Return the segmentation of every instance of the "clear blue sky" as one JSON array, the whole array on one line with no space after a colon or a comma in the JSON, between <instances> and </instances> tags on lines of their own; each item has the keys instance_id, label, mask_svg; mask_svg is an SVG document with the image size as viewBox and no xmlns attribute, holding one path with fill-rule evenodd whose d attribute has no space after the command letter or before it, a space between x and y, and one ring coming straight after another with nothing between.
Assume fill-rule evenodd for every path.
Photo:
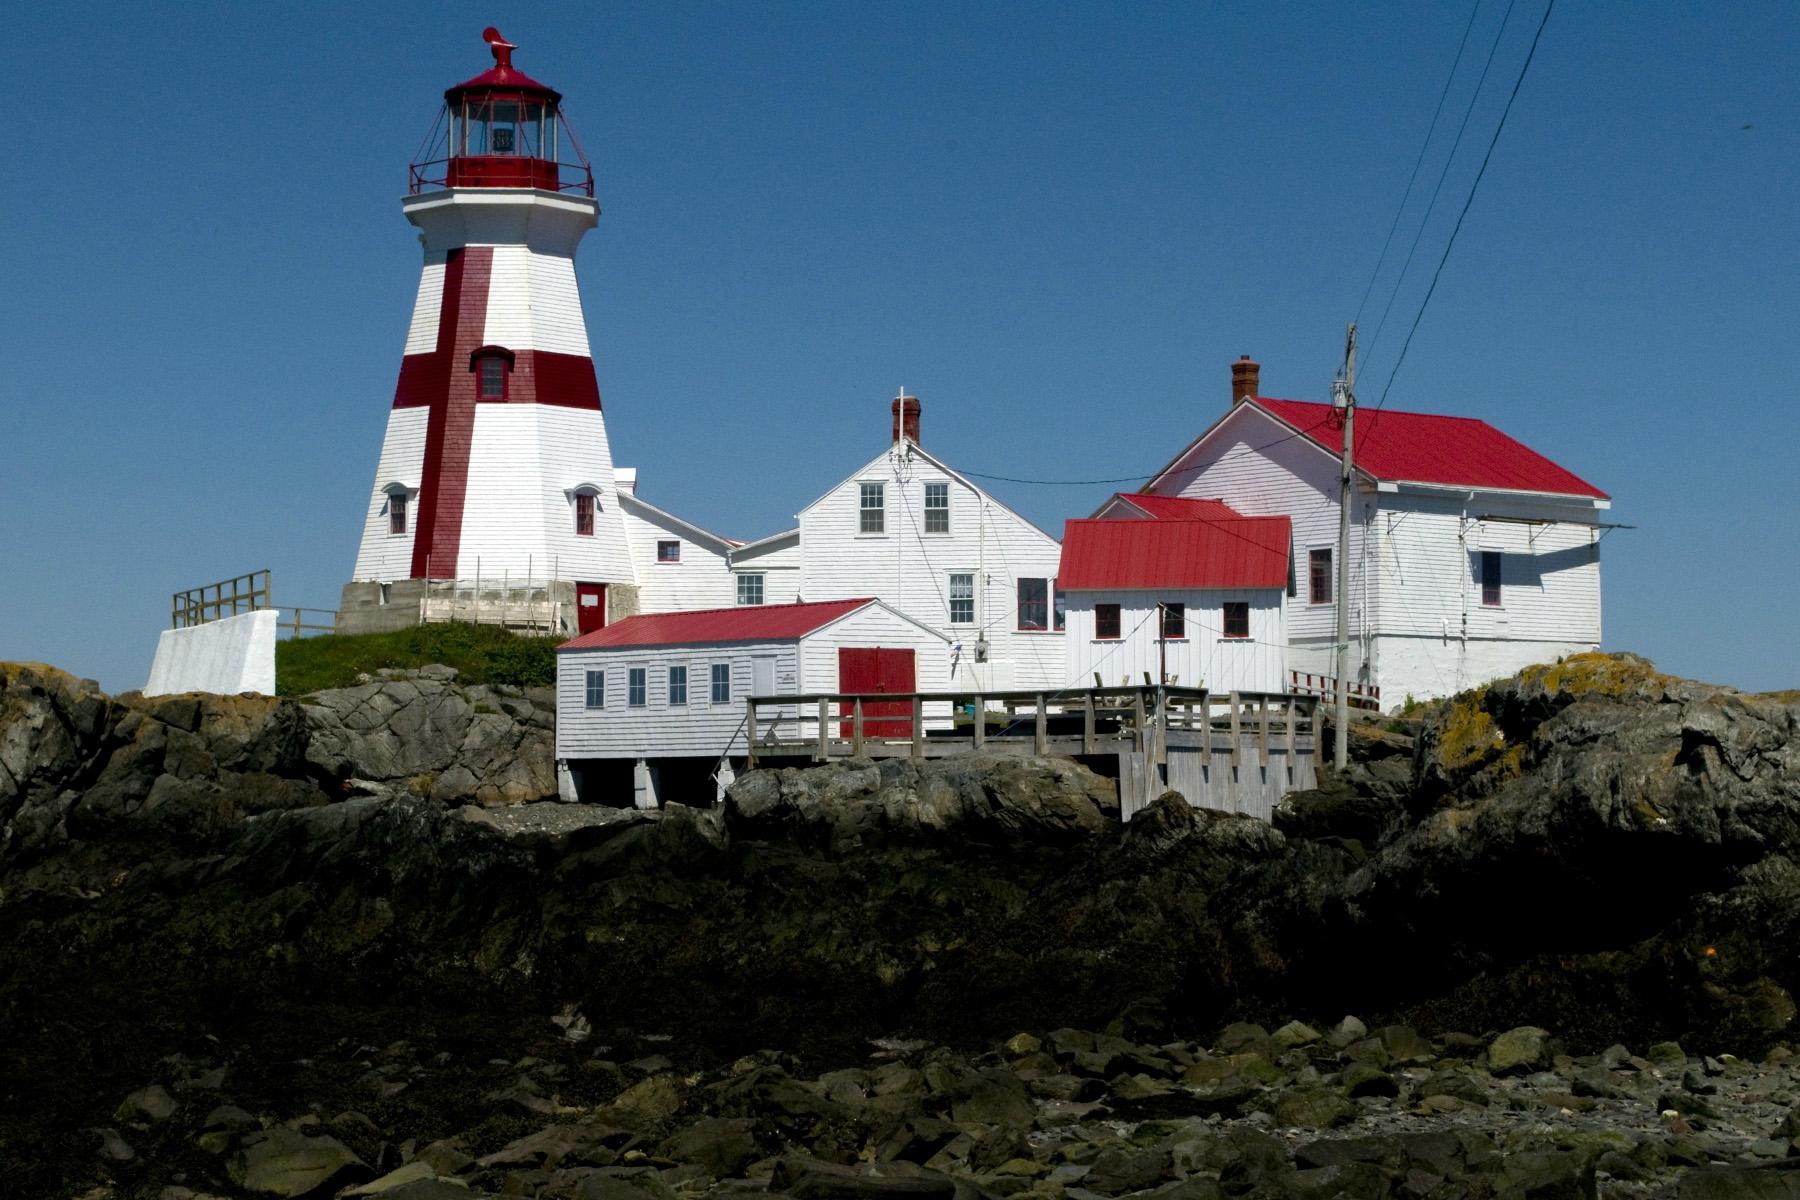
<instances>
[{"instance_id":1,"label":"clear blue sky","mask_svg":"<svg viewBox=\"0 0 1800 1200\"><path fill-rule=\"evenodd\" d=\"M478 31L494 22L516 43L520 67L556 87L596 167L603 215L577 261L613 449L649 499L733 537L764 536L881 446L898 387L922 396L924 442L959 468L1045 479L1148 475L1226 408L1230 360L1255 355L1267 394L1322 400L1469 14L1469 4L1294 5L676 4L34 5L8 19L13 138L2 162L0 659L47 660L120 690L142 685L171 590L270 566L280 603L332 607L351 567L416 286L420 252L397 202L442 90L488 63ZM1800 5L1559 4L1389 405L1484 417L1615 495L1604 560L1606 646L1646 653L1668 669L1753 689L1800 685L1796 416L1799 404ZM1362 373L1365 404L1386 377L1543 7L1519 0L1418 260ZM1090 510L1111 488L994 486L1046 528ZM1484 0L1445 119L1459 118L1505 3ZM1390 263L1363 318L1367 344L1395 272ZM1444 129L1425 162L1429 185L1449 141Z\"/></svg>"}]
</instances>

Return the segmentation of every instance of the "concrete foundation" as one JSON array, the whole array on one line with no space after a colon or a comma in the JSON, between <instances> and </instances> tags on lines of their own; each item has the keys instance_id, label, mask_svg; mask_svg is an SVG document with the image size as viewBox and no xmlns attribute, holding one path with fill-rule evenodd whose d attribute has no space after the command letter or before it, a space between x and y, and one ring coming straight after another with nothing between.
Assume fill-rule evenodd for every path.
<instances>
[{"instance_id":1,"label":"concrete foundation","mask_svg":"<svg viewBox=\"0 0 1800 1200\"><path fill-rule=\"evenodd\" d=\"M417 578L389 582L355 581L343 586L334 631L340 634L368 634L409 628L425 621L458 621L501 625L524 632L548 632L555 636L572 637L577 631L575 581L556 580L526 588L496 580L425 581ZM609 622L639 613L639 588L633 584L613 583L606 590Z\"/></svg>"},{"instance_id":2,"label":"concrete foundation","mask_svg":"<svg viewBox=\"0 0 1800 1200\"><path fill-rule=\"evenodd\" d=\"M342 591L334 631L340 634L361 634L387 632L411 627L420 623L421 602L426 593L427 582L419 579L403 579L384 584L371 581L347 582Z\"/></svg>"},{"instance_id":3,"label":"concrete foundation","mask_svg":"<svg viewBox=\"0 0 1800 1200\"><path fill-rule=\"evenodd\" d=\"M155 696L193 692L225 694L253 693L271 695L275 693L275 648L279 611L267 608L185 628L165 630L160 636L144 695Z\"/></svg>"}]
</instances>

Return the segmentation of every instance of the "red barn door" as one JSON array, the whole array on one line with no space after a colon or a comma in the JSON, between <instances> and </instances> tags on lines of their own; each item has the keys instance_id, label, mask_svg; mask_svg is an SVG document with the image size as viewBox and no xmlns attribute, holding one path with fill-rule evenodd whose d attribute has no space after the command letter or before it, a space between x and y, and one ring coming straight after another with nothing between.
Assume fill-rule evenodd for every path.
<instances>
[{"instance_id":1,"label":"red barn door","mask_svg":"<svg viewBox=\"0 0 1800 1200\"><path fill-rule=\"evenodd\" d=\"M578 634L585 634L604 627L606 623L606 583L585 583L577 582L576 587Z\"/></svg>"},{"instance_id":2,"label":"red barn door","mask_svg":"<svg viewBox=\"0 0 1800 1200\"><path fill-rule=\"evenodd\" d=\"M913 649L839 647L839 691L845 693L910 694L916 689ZM864 732L867 737L905 738L911 736L911 701L864 702ZM853 737L853 720L842 721L841 737ZM853 705L844 702L840 710L847 719L853 715Z\"/></svg>"}]
</instances>

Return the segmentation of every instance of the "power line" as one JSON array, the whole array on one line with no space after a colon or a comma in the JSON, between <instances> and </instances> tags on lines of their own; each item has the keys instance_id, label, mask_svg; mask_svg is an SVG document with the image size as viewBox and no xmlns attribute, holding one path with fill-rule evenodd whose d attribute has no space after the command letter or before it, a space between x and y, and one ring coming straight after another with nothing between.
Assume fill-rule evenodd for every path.
<instances>
[{"instance_id":1,"label":"power line","mask_svg":"<svg viewBox=\"0 0 1800 1200\"><path fill-rule=\"evenodd\" d=\"M1555 0L1549 0L1485 154L1451 234L1395 364L1388 378L1376 407L1377 412L1382 408L1428 305L1487 168L1540 41L1555 4Z\"/></svg>"},{"instance_id":2,"label":"power line","mask_svg":"<svg viewBox=\"0 0 1800 1200\"><path fill-rule=\"evenodd\" d=\"M1028 485L1051 486L1084 486L1133 482L1154 478L1167 468L1158 468L1128 476L1108 479L1036 479L1012 477L969 470L957 467L958 474L976 478ZM1259 452L1310 433L1325 426L1325 420L1313 425L1293 430L1269 442L1254 446L1239 446L1224 455L1213 465L1221 465L1239 454Z\"/></svg>"},{"instance_id":3,"label":"power line","mask_svg":"<svg viewBox=\"0 0 1800 1200\"><path fill-rule=\"evenodd\" d=\"M1455 77L1482 0L1476 0L1464 30L1451 68L1444 85L1394 218L1357 310L1355 321L1360 324L1363 311L1386 258L1394 236L1409 199L1420 168L1434 134L1452 83Z\"/></svg>"},{"instance_id":4,"label":"power line","mask_svg":"<svg viewBox=\"0 0 1800 1200\"><path fill-rule=\"evenodd\" d=\"M1486 79L1517 1L1510 0L1503 16L1449 153L1445 160L1428 206L1417 230L1403 266L1365 353L1372 356L1429 222L1480 96L1484 88Z\"/></svg>"}]
</instances>

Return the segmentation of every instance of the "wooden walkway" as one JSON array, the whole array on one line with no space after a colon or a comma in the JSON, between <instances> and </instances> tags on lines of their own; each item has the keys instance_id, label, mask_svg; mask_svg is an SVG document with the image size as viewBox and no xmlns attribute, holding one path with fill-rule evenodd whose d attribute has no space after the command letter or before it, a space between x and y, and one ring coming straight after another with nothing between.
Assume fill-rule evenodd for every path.
<instances>
[{"instance_id":1,"label":"wooden walkway","mask_svg":"<svg viewBox=\"0 0 1800 1200\"><path fill-rule=\"evenodd\" d=\"M748 698L746 731L749 767L795 761L822 762L849 757L935 758L977 752L1116 758L1122 810L1126 818L1171 786L1197 806L1266 816L1285 792L1315 786L1314 751L1319 742L1319 697L1284 693L1215 693L1199 688L1146 685L1038 691L884 694L832 693Z\"/></svg>"}]
</instances>

